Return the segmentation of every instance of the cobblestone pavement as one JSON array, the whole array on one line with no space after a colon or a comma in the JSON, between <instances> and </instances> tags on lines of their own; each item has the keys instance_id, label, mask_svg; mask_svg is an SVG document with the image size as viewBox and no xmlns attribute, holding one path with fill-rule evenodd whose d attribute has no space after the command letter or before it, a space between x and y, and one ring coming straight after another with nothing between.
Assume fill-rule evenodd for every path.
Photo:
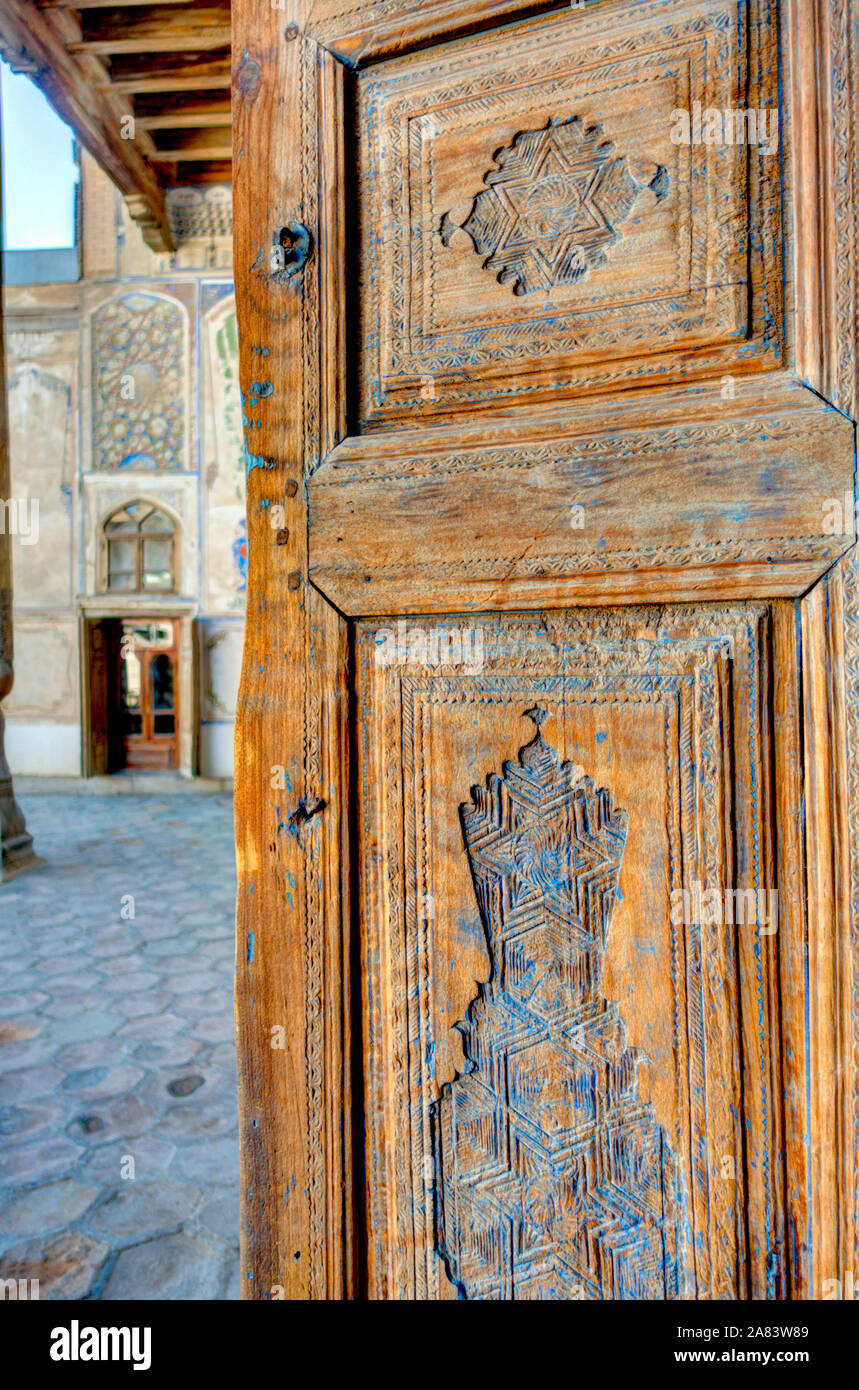
<instances>
[{"instance_id":1,"label":"cobblestone pavement","mask_svg":"<svg viewBox=\"0 0 859 1390\"><path fill-rule=\"evenodd\" d=\"M239 1297L237 1116L232 996L235 877L231 801L228 796L40 795L19 798L44 865L0 887L0 1279L38 1279L40 1299L230 1299Z\"/></svg>"}]
</instances>

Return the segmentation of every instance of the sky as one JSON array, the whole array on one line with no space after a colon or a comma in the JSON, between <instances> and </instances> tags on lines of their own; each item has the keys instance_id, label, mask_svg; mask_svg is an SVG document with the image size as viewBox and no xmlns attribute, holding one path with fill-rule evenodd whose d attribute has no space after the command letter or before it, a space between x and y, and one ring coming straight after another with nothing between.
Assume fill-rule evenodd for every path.
<instances>
[{"instance_id":1,"label":"sky","mask_svg":"<svg viewBox=\"0 0 859 1390\"><path fill-rule=\"evenodd\" d=\"M42 93L26 76L13 74L5 63L0 63L0 90L2 94L4 248L10 250L71 247L75 244L74 195L78 171L74 158L73 134L55 113Z\"/></svg>"}]
</instances>

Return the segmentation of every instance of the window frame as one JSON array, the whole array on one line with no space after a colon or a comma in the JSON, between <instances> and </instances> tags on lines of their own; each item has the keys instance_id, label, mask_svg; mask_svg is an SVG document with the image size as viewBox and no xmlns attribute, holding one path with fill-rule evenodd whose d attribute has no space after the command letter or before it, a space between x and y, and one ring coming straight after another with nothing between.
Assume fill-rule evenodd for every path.
<instances>
[{"instance_id":1,"label":"window frame","mask_svg":"<svg viewBox=\"0 0 859 1390\"><path fill-rule=\"evenodd\" d=\"M178 523L159 503L143 498L136 498L113 509L102 521L99 533L99 592L120 598L146 596L159 597L178 594L176 566ZM147 570L144 564L144 547L147 540L167 541L169 546L169 584L165 587L145 586L144 580ZM128 588L111 588L111 544L112 540L129 540L135 547L133 586ZM111 535L109 529L112 523L124 513L130 513L132 507L146 508L136 525L136 530ZM154 532L143 531L142 525L154 512L163 520L165 528ZM113 573L130 574L130 570L124 569Z\"/></svg>"}]
</instances>

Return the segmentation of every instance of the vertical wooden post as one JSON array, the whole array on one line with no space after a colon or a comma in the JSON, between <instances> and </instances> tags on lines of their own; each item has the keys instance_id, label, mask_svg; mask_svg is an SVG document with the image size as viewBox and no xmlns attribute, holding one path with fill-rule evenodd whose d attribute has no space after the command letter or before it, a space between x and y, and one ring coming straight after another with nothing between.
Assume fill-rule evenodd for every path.
<instances>
[{"instance_id":1,"label":"vertical wooden post","mask_svg":"<svg viewBox=\"0 0 859 1390\"><path fill-rule=\"evenodd\" d=\"M24 817L14 797L11 772L5 754L5 722L1 705L11 691L13 683L12 568L9 501L11 486L9 460L5 373L5 350L0 355L0 506L3 523L0 533L0 880L4 880L40 862L34 852L32 837L27 831ZM2 297L3 293L2 270L0 268L0 343L4 343ZM0 225L2 225L2 173L0 173Z\"/></svg>"}]
</instances>

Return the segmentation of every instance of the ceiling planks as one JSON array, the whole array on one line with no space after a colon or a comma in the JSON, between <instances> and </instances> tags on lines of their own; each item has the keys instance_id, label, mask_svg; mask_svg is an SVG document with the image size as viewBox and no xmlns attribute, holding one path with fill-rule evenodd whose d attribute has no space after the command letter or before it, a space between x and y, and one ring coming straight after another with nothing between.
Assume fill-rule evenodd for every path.
<instances>
[{"instance_id":1,"label":"ceiling planks","mask_svg":"<svg viewBox=\"0 0 859 1390\"><path fill-rule=\"evenodd\" d=\"M229 89L231 56L229 45L201 56L183 54L131 55L117 55L110 63L110 84L115 91L146 92L181 91L199 90L216 86Z\"/></svg>"},{"instance_id":2,"label":"ceiling planks","mask_svg":"<svg viewBox=\"0 0 859 1390\"><path fill-rule=\"evenodd\" d=\"M28 74L120 189L147 242L155 250L174 249L164 201L167 188L187 183L229 183L231 179L230 50L230 0L70 0L0 0L0 52L14 70Z\"/></svg>"},{"instance_id":3,"label":"ceiling planks","mask_svg":"<svg viewBox=\"0 0 859 1390\"><path fill-rule=\"evenodd\" d=\"M70 51L101 54L141 53L204 52L230 43L230 12L228 7L191 0L183 4L157 4L144 7L89 9L80 12L81 39L70 46Z\"/></svg>"}]
</instances>

